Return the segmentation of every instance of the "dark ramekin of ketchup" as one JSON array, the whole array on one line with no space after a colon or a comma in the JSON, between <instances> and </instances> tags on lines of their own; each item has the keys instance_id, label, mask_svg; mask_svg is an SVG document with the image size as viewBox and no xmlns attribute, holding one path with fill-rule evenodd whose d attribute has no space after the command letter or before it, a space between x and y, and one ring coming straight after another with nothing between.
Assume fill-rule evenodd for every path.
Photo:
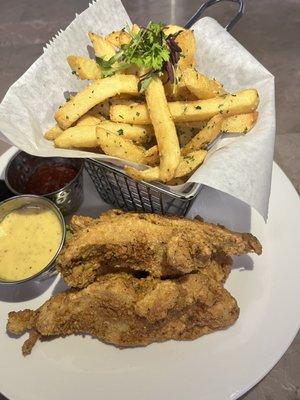
<instances>
[{"instance_id":1,"label":"dark ramekin of ketchup","mask_svg":"<svg viewBox=\"0 0 300 400\"><path fill-rule=\"evenodd\" d=\"M79 207L83 200L83 171L84 161L81 159L73 158L51 157L41 157L33 156L22 151L18 151L12 158L7 166L5 174L5 182L9 189L16 195L27 194L31 194L45 196L55 203L62 213L66 215L76 211Z\"/></svg>"}]
</instances>

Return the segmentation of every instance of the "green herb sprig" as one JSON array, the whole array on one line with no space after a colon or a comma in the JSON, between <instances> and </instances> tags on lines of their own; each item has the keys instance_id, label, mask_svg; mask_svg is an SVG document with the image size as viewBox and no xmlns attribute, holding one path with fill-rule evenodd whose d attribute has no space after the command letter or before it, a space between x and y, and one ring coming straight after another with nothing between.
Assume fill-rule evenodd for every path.
<instances>
[{"instance_id":1,"label":"green herb sprig","mask_svg":"<svg viewBox=\"0 0 300 400\"><path fill-rule=\"evenodd\" d=\"M165 71L172 84L174 81L174 67L178 62L181 55L181 49L174 40L176 36L172 35L166 36L163 29L164 25L160 23L149 22L148 27L142 27L137 34L133 34L129 28L125 28L132 38L131 43L122 45L117 53L108 60L96 56L96 61L101 67L102 73L104 77L111 76L118 72L120 72L133 66L147 71L144 76L140 77L139 88L139 92L144 92L149 85L152 79L156 76L161 76Z\"/></svg>"}]
</instances>

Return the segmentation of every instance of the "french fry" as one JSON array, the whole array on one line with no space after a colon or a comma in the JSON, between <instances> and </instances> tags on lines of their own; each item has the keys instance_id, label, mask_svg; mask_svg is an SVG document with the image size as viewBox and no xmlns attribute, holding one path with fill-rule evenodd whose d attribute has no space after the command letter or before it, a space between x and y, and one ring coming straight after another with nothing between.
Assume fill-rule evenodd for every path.
<instances>
[{"instance_id":1,"label":"french fry","mask_svg":"<svg viewBox=\"0 0 300 400\"><path fill-rule=\"evenodd\" d=\"M118 157L125 160L132 161L138 163L143 163L145 152L144 148L140 147L128 140L109 132L98 125L96 128L96 135L98 144L104 153L110 156L114 157Z\"/></svg>"},{"instance_id":2,"label":"french fry","mask_svg":"<svg viewBox=\"0 0 300 400\"><path fill-rule=\"evenodd\" d=\"M175 102L169 102L168 104L171 115L175 123L201 121L210 120L215 114L221 114L225 117L227 117L238 114L250 113L256 110L259 103L259 97L257 91L254 89L248 89L220 97L189 102L183 102L179 101ZM116 105L111 107L110 112L110 116L111 120L118 122L122 121L127 123L138 124L151 124L150 116L149 115L146 104L139 104L139 105L129 107L125 105Z\"/></svg>"},{"instance_id":3,"label":"french fry","mask_svg":"<svg viewBox=\"0 0 300 400\"><path fill-rule=\"evenodd\" d=\"M198 98L188 90L183 80L182 80L178 82L180 83L172 83L168 81L164 86L166 95L168 99L168 101L193 101L198 100ZM181 73L177 67L176 72L176 81L178 78L178 76L181 76Z\"/></svg>"},{"instance_id":4,"label":"french fry","mask_svg":"<svg viewBox=\"0 0 300 400\"><path fill-rule=\"evenodd\" d=\"M109 121L103 121L99 126L110 133L113 133L124 138L132 141L136 144L145 144L149 142L154 135L153 128L149 125L141 126L133 125L122 123L117 123Z\"/></svg>"},{"instance_id":5,"label":"french fry","mask_svg":"<svg viewBox=\"0 0 300 400\"><path fill-rule=\"evenodd\" d=\"M253 111L255 112L250 113L234 115L224 119L222 125L221 131L225 133L246 133L250 131L256 123L258 116L258 111ZM177 123L176 126L177 132L179 136L184 135L189 136L193 136L200 130L204 128L208 121L196 121L194 122Z\"/></svg>"},{"instance_id":6,"label":"french fry","mask_svg":"<svg viewBox=\"0 0 300 400\"><path fill-rule=\"evenodd\" d=\"M201 164L202 164L206 156L207 151L203 150L198 150L180 158L179 164L175 171L174 178L179 178L187 175L197 168ZM129 166L125 166L125 172L132 178L136 180L151 181L157 181L161 180L160 177L160 167L155 167L144 170L138 170L135 168Z\"/></svg>"},{"instance_id":7,"label":"french fry","mask_svg":"<svg viewBox=\"0 0 300 400\"><path fill-rule=\"evenodd\" d=\"M181 150L181 155L186 155L194 151L200 150L200 149L205 147L217 137L221 131L223 119L222 115L217 114L208 122L206 126L187 143Z\"/></svg>"},{"instance_id":8,"label":"french fry","mask_svg":"<svg viewBox=\"0 0 300 400\"><path fill-rule=\"evenodd\" d=\"M116 31L112 32L108 35L105 38L105 40L113 46L116 47L120 47L125 44L129 44L130 43L132 39L130 35L125 31L121 30L122 31Z\"/></svg>"},{"instance_id":9,"label":"french fry","mask_svg":"<svg viewBox=\"0 0 300 400\"><path fill-rule=\"evenodd\" d=\"M174 175L174 173L178 165L180 157L180 149L175 125L170 114L167 101L164 90L163 84L159 78L154 78L150 84L146 91L146 101L157 142L160 156L160 179L165 182L171 179Z\"/></svg>"},{"instance_id":10,"label":"french fry","mask_svg":"<svg viewBox=\"0 0 300 400\"><path fill-rule=\"evenodd\" d=\"M207 99L219 96L225 94L222 84L215 80L210 79L204 75L198 72L193 68L186 68L182 73L183 80L188 90L195 95L198 99Z\"/></svg>"},{"instance_id":11,"label":"french fry","mask_svg":"<svg viewBox=\"0 0 300 400\"><path fill-rule=\"evenodd\" d=\"M64 129L68 128L84 114L97 104L103 102L107 99L120 93L138 94L138 78L134 76L119 74L99 80L97 80L92 83L67 102L55 113L55 118L60 127ZM119 122L125 122L124 120Z\"/></svg>"},{"instance_id":12,"label":"french fry","mask_svg":"<svg viewBox=\"0 0 300 400\"><path fill-rule=\"evenodd\" d=\"M250 131L253 127L255 124L258 117L258 112L254 111L255 112L245 114L241 114L232 116L225 119L222 124L221 131L225 133L246 133Z\"/></svg>"},{"instance_id":13,"label":"french fry","mask_svg":"<svg viewBox=\"0 0 300 400\"><path fill-rule=\"evenodd\" d=\"M78 119L76 123L76 126L93 126L98 124L106 120L103 116L100 115L96 116L93 115L88 112Z\"/></svg>"},{"instance_id":14,"label":"french fry","mask_svg":"<svg viewBox=\"0 0 300 400\"><path fill-rule=\"evenodd\" d=\"M193 68L195 65L196 43L193 31L180 29L182 30L175 39L176 43L178 44L182 51L181 56L176 67L175 72L176 81L173 85L169 82L165 83L165 88L167 96L176 101L179 100L188 100L188 101L196 99L192 93L188 89L182 76L183 72L186 68Z\"/></svg>"},{"instance_id":15,"label":"french fry","mask_svg":"<svg viewBox=\"0 0 300 400\"><path fill-rule=\"evenodd\" d=\"M143 170L137 170L136 168L129 166L124 166L124 171L133 179L138 181L142 180L146 182L157 181L159 181L160 174L160 170L159 166L157 166Z\"/></svg>"},{"instance_id":16,"label":"french fry","mask_svg":"<svg viewBox=\"0 0 300 400\"><path fill-rule=\"evenodd\" d=\"M200 150L194 151L182 157L180 162L177 168L175 173L174 178L179 178L187 175L193 171L201 164L202 164L207 154L207 150Z\"/></svg>"},{"instance_id":17,"label":"french fry","mask_svg":"<svg viewBox=\"0 0 300 400\"><path fill-rule=\"evenodd\" d=\"M149 113L147 107L145 103L139 104L135 106L119 105L112 105L110 108L110 119L115 122L123 122L132 124L143 125L147 124L147 125L152 123L150 119Z\"/></svg>"},{"instance_id":18,"label":"french fry","mask_svg":"<svg viewBox=\"0 0 300 400\"><path fill-rule=\"evenodd\" d=\"M145 151L145 155L143 163L150 166L155 166L159 164L160 159L159 155L158 146L156 145L152 146L152 147Z\"/></svg>"},{"instance_id":19,"label":"french fry","mask_svg":"<svg viewBox=\"0 0 300 400\"><path fill-rule=\"evenodd\" d=\"M166 183L167 185L172 186L176 186L184 184L186 181L187 180L183 177L179 177L181 178L174 178Z\"/></svg>"},{"instance_id":20,"label":"french fry","mask_svg":"<svg viewBox=\"0 0 300 400\"><path fill-rule=\"evenodd\" d=\"M173 35L177 34L178 32L185 31L185 28L184 28L180 26L174 25L168 25L164 27L163 30L166 36Z\"/></svg>"},{"instance_id":21,"label":"french fry","mask_svg":"<svg viewBox=\"0 0 300 400\"><path fill-rule=\"evenodd\" d=\"M93 148L97 147L96 128L97 125L91 126L77 126L69 128L62 132L55 140L55 146L59 148L63 148L67 149L74 148Z\"/></svg>"},{"instance_id":22,"label":"french fry","mask_svg":"<svg viewBox=\"0 0 300 400\"><path fill-rule=\"evenodd\" d=\"M73 72L75 72L77 77L83 80L93 80L100 79L102 78L101 67L93 60L86 57L79 56L73 55L71 55L67 57L67 59L68 63Z\"/></svg>"},{"instance_id":23,"label":"french fry","mask_svg":"<svg viewBox=\"0 0 300 400\"><path fill-rule=\"evenodd\" d=\"M133 35L137 35L139 33L140 29L140 28L137 24L133 24L131 28L131 32Z\"/></svg>"},{"instance_id":24,"label":"french fry","mask_svg":"<svg viewBox=\"0 0 300 400\"><path fill-rule=\"evenodd\" d=\"M193 31L189 30L183 30L185 31L179 33L175 40L179 47L181 48L183 57L180 57L179 61L178 62L178 67L181 72L182 72L187 68L192 67L190 68L194 68L195 64L196 44L195 36L194 35Z\"/></svg>"},{"instance_id":25,"label":"french fry","mask_svg":"<svg viewBox=\"0 0 300 400\"><path fill-rule=\"evenodd\" d=\"M120 104L131 105L135 105L140 104L135 101L129 98L131 96L123 93L112 98L110 98L103 102L99 104L98 104L91 109L87 112L91 115L103 117L107 120L108 118L109 120L110 107L113 105Z\"/></svg>"},{"instance_id":26,"label":"french fry","mask_svg":"<svg viewBox=\"0 0 300 400\"><path fill-rule=\"evenodd\" d=\"M63 131L59 126L57 123L56 125L49 129L44 135L45 139L49 140L53 140L57 138Z\"/></svg>"},{"instance_id":27,"label":"french fry","mask_svg":"<svg viewBox=\"0 0 300 400\"><path fill-rule=\"evenodd\" d=\"M88 34L93 46L95 53L96 56L105 59L103 60L108 60L115 55L116 52L113 46L101 36L96 34L92 32L89 32Z\"/></svg>"}]
</instances>

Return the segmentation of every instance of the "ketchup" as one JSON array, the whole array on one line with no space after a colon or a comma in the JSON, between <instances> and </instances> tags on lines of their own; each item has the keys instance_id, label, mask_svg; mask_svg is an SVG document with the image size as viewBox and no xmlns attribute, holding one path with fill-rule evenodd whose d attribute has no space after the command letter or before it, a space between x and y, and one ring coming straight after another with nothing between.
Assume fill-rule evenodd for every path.
<instances>
[{"instance_id":1,"label":"ketchup","mask_svg":"<svg viewBox=\"0 0 300 400\"><path fill-rule=\"evenodd\" d=\"M26 184L25 189L27 194L45 195L61 189L74 179L77 173L77 171L71 166L62 165L58 164L47 164L45 163L36 169L36 170L29 178Z\"/></svg>"}]
</instances>

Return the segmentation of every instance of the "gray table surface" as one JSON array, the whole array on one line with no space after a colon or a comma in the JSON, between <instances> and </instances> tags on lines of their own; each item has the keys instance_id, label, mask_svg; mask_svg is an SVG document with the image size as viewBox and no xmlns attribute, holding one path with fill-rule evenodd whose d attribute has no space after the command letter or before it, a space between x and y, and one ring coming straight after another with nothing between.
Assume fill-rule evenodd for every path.
<instances>
[{"instance_id":1,"label":"gray table surface","mask_svg":"<svg viewBox=\"0 0 300 400\"><path fill-rule=\"evenodd\" d=\"M300 26L300 0L245 0L246 14L234 29L232 33L261 63L275 75L276 83L277 131L275 149L275 159L300 192L300 114L298 110L300 94L299 76L300 56L299 50ZM41 55L43 45L61 28L65 28L72 20L75 14L84 10L88 6L89 0L0 0L0 101L10 86ZM282 358L267 376L244 396L243 400L293 400L300 399L300 335L298 334L291 346ZM145 24L149 18L156 21L172 22L180 25L185 23L202 1L194 0L123 0L124 5L133 21L139 24ZM229 2L212 7L207 14L215 18L221 23L227 23L235 7ZM0 141L0 155L9 147ZM0 393L0 400L6 399Z\"/></svg>"}]
</instances>

